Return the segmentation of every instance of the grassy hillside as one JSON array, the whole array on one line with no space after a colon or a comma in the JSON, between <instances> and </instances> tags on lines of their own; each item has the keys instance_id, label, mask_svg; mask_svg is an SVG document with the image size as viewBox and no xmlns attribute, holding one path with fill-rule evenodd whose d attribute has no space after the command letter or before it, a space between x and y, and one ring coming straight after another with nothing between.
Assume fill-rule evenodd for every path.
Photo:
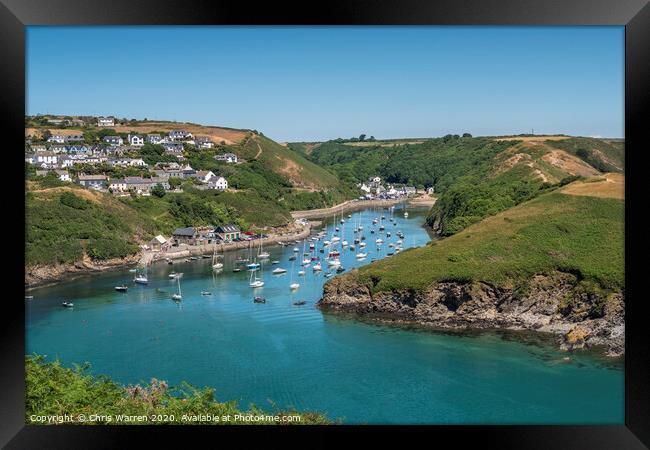
<instances>
[{"instance_id":1,"label":"grassy hillside","mask_svg":"<svg viewBox=\"0 0 650 450\"><path fill-rule=\"evenodd\" d=\"M30 181L31 188L26 192L26 266L72 262L80 260L86 255L95 260L102 260L124 257L138 252L137 242L152 234L156 229L154 223L145 216L108 195L90 191L67 183L52 187L47 187Z\"/></svg>"},{"instance_id":2,"label":"grassy hillside","mask_svg":"<svg viewBox=\"0 0 650 450\"><path fill-rule=\"evenodd\" d=\"M602 172L623 172L625 163L624 154L624 141L610 141L588 138L571 138L551 143L555 147L564 150L582 159Z\"/></svg>"},{"instance_id":3,"label":"grassy hillside","mask_svg":"<svg viewBox=\"0 0 650 450\"><path fill-rule=\"evenodd\" d=\"M439 198L428 218L429 224L443 236L449 236L482 219L537 196L552 187L565 184L579 177L597 176L602 172L620 172L624 159L622 145L589 138L572 138L564 136L543 136L500 138L480 138L447 136L418 143L404 144L397 142L388 147L386 142L369 143L364 141L364 146L332 141L320 144L311 151L309 158L333 171L342 179L352 182L365 181L368 177L378 175L390 183L403 183L423 187L434 187Z\"/></svg>"},{"instance_id":4,"label":"grassy hillside","mask_svg":"<svg viewBox=\"0 0 650 450\"><path fill-rule=\"evenodd\" d=\"M572 273L595 289L624 289L624 225L623 176L613 174L593 180L575 182L483 220L450 237L435 241L425 247L405 251L395 256L372 264L359 269L358 276L377 291L393 290L406 288L420 290L440 281L482 281L501 286L512 287L536 274L557 270Z\"/></svg>"},{"instance_id":5,"label":"grassy hillside","mask_svg":"<svg viewBox=\"0 0 650 450\"><path fill-rule=\"evenodd\" d=\"M26 122L25 134L37 140L43 137L43 131L48 130L50 134L77 134L82 131L87 144L99 143L104 136L117 134L125 138L130 133L146 134L151 133L165 134L172 130L184 129L196 136L208 136L216 146L212 149L195 150L187 145L185 155L193 168L217 171L222 175L228 176L239 170L240 166L228 166L223 163L217 163L213 158L215 154L230 152L249 162L256 161L270 173L274 173L283 180L287 186L312 191L319 190L334 191L346 199L351 197L349 193L350 185L341 190L341 181L333 173L305 158L305 155L286 146L278 144L255 130L237 129L201 125L190 123L153 120L142 121L134 120L123 120L114 127L103 128L95 126L92 120L86 121L86 126L72 125L63 128L55 127L43 120L28 118ZM167 161L176 159L165 155L158 157L152 153L152 145L141 150L149 152L144 161L150 164L159 161ZM135 154L131 156L146 156Z\"/></svg>"},{"instance_id":6,"label":"grassy hillside","mask_svg":"<svg viewBox=\"0 0 650 450\"><path fill-rule=\"evenodd\" d=\"M312 189L326 189L336 187L340 182L336 176L324 168L307 159L301 154L286 146L281 145L263 136L251 134L241 143L240 155L247 160L256 159L275 172L290 180L293 185L297 187Z\"/></svg>"},{"instance_id":7,"label":"grassy hillside","mask_svg":"<svg viewBox=\"0 0 650 450\"><path fill-rule=\"evenodd\" d=\"M290 411L265 412L252 405L248 411L241 411L235 402L219 402L215 400L214 390L210 388L199 389L187 384L171 389L164 381L152 380L148 385L120 386L105 376L93 376L88 373L88 366L77 366L71 369L63 367L57 362L47 362L41 357L29 356L25 358L26 378L26 408L25 415L26 423L33 423L30 416L71 416L74 420L69 424L188 424L204 425L221 423L210 420L183 421L182 416L215 416L220 418L229 414L231 418L230 424L326 424L330 423L326 417L317 413ZM281 420L255 421L236 420L235 415L242 416L246 414L280 416L297 415L301 418L287 423ZM117 416L161 416L161 422L117 422ZM94 422L78 420L79 415L84 415L89 421L92 415L107 417L112 417L112 421L102 420Z\"/></svg>"},{"instance_id":8,"label":"grassy hillside","mask_svg":"<svg viewBox=\"0 0 650 450\"><path fill-rule=\"evenodd\" d=\"M169 193L162 197L126 197L116 198L111 195L89 190L70 183L63 183L52 177L36 177L28 181L26 196L26 266L72 263L87 257L95 261L126 257L139 251L138 245L161 233L168 236L178 227L236 223L246 230L253 226L281 226L292 220L289 211L284 205L261 196L256 191L226 192L193 189L190 185L184 186L185 193Z\"/></svg>"}]
</instances>

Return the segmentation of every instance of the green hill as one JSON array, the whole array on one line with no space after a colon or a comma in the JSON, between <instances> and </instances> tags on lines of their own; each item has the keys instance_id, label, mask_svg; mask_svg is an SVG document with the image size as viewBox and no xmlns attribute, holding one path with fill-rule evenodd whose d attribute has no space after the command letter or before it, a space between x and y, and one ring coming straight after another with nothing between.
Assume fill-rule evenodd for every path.
<instances>
[{"instance_id":1,"label":"green hill","mask_svg":"<svg viewBox=\"0 0 650 450\"><path fill-rule=\"evenodd\" d=\"M611 356L623 355L625 339L624 214L624 178L620 173L574 182L482 220L449 237L434 241L423 247L408 250L334 278L325 284L323 296L318 305L322 310L348 313L392 323L411 323L436 329L477 330L493 329L526 330L554 334L562 349L571 350L587 347L601 347Z\"/></svg>"},{"instance_id":2,"label":"green hill","mask_svg":"<svg viewBox=\"0 0 650 450\"><path fill-rule=\"evenodd\" d=\"M52 187L44 187L33 182L29 182L31 188L26 193L26 267L41 265L72 263L81 260L86 256L99 261L115 258L123 258L138 252L137 242L152 234L156 229L155 224L145 216L108 195L95 192L67 183Z\"/></svg>"},{"instance_id":3,"label":"green hill","mask_svg":"<svg viewBox=\"0 0 650 450\"><path fill-rule=\"evenodd\" d=\"M603 178L599 181L584 182L579 181L516 206L472 225L452 236L432 242L426 247L405 251L395 256L358 269L358 277L371 283L375 291L396 290L406 288L420 290L441 281L484 282L504 286L514 286L537 274L558 271L576 274L579 279L592 282L601 288L619 290L624 288L624 218L623 183L622 178L613 180Z\"/></svg>"},{"instance_id":4,"label":"green hill","mask_svg":"<svg viewBox=\"0 0 650 450\"><path fill-rule=\"evenodd\" d=\"M343 180L359 183L378 175L389 183L401 183L423 188L433 187L439 198L429 215L428 222L440 235L447 236L456 233L473 223L530 199L554 186L565 184L578 177L596 176L603 172L620 172L624 162L624 145L591 138L549 137L543 136L502 138L449 136L408 144L380 142L373 143L365 142L363 146L333 141L326 142L314 147L309 154L310 159L328 168Z\"/></svg>"}]
</instances>

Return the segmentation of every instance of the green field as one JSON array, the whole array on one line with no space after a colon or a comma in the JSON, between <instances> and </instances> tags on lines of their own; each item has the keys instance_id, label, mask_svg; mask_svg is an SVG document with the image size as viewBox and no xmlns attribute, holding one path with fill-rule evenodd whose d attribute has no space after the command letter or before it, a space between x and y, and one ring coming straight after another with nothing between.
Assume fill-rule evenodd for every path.
<instances>
[{"instance_id":1,"label":"green field","mask_svg":"<svg viewBox=\"0 0 650 450\"><path fill-rule=\"evenodd\" d=\"M452 236L433 242L425 247L405 251L395 256L359 269L358 275L362 282L371 285L376 292L404 289L423 290L434 283L444 281L474 282L481 281L504 287L512 287L536 274L560 271L576 274L578 279L593 283L601 288L618 290L624 288L624 201L619 199L569 195L558 192L551 192L479 222Z\"/></svg>"}]
</instances>

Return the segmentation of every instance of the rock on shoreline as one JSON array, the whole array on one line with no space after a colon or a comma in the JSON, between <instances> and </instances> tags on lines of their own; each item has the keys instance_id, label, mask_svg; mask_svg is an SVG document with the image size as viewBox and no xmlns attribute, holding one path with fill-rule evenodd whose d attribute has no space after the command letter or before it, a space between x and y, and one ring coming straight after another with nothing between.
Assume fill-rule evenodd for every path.
<instances>
[{"instance_id":1,"label":"rock on shoreline","mask_svg":"<svg viewBox=\"0 0 650 450\"><path fill-rule=\"evenodd\" d=\"M99 262L91 260L86 254L82 260L74 263L42 266L25 267L25 287L31 288L55 283L67 278L112 269L117 267L131 265L137 263L139 259L139 254L135 254L124 258L117 258Z\"/></svg>"},{"instance_id":2,"label":"rock on shoreline","mask_svg":"<svg viewBox=\"0 0 650 450\"><path fill-rule=\"evenodd\" d=\"M527 330L555 334L561 349L569 351L587 347L604 347L608 356L623 356L625 338L624 317L625 313L624 292L611 293L605 296L582 292L574 275L559 272L534 276L523 289L508 289L481 282L439 282L422 292L411 290L372 293L372 282L366 283L359 280L358 272L354 271L346 275L335 278L325 284L323 297L316 305L324 311L351 313L360 316L394 322L409 323L440 329L484 329Z\"/></svg>"}]
</instances>

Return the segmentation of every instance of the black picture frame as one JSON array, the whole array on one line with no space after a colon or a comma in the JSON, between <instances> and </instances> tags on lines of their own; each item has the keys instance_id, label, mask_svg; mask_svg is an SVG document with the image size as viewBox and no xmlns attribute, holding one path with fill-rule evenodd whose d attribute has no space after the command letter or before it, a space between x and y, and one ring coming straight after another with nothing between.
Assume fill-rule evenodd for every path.
<instances>
[{"instance_id":1,"label":"black picture frame","mask_svg":"<svg viewBox=\"0 0 650 450\"><path fill-rule=\"evenodd\" d=\"M435 2L397 1L330 1L312 5L267 3L257 5L229 0L216 2L189 0L181 2L146 0L135 2L123 0L0 0L0 107L2 123L6 125L5 152L18 160L24 141L25 88L25 26L40 25L372 25L625 25L625 68L626 210L625 223L626 245L626 299L625 426L501 426L337 427L267 427L264 434L315 433L339 439L357 431L365 431L382 440L394 437L402 442L414 432L437 443L444 439L461 445L476 440L483 446L501 448L576 448L603 449L644 448L650 445L650 354L644 314L643 282L633 269L643 267L643 221L634 217L643 213L645 187L643 178L645 120L650 116L648 107L650 70L650 7L647 0L582 0L537 2L528 0L448 0ZM17 300L23 295L19 280L24 279L24 249L19 242L13 242L15 249L5 273L5 281L11 281L12 294L5 297L0 355L1 361L0 444L9 448L130 448L140 439L152 445L157 440L169 443L172 437L179 437L188 443L200 432L220 439L219 433L238 432L241 446L254 434L246 427L159 427L153 431L149 426L125 427L25 426L24 401L24 305ZM12 200L22 195L18 190L24 181L22 171L15 171L5 185L5 209L15 222L17 217L24 217L24 202ZM5 237L15 234L16 223L5 223Z\"/></svg>"}]
</instances>

